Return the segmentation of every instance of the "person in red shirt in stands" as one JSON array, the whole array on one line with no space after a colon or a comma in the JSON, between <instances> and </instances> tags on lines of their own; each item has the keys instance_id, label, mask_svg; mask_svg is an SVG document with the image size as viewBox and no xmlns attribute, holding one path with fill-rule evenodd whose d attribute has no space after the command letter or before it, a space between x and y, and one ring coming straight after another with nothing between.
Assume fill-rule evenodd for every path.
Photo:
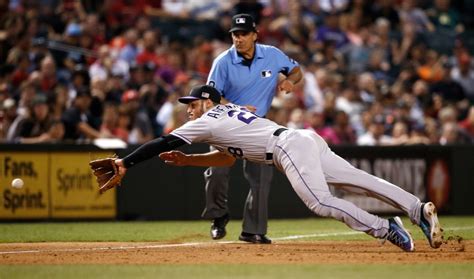
<instances>
[{"instance_id":1,"label":"person in red shirt in stands","mask_svg":"<svg viewBox=\"0 0 474 279\"><path fill-rule=\"evenodd\" d=\"M150 62L154 64L157 68L165 63L165 58L158 55L156 51L158 46L157 36L155 32L151 30L144 32L143 39L143 50L137 55L136 59L137 63L142 65Z\"/></svg>"}]
</instances>

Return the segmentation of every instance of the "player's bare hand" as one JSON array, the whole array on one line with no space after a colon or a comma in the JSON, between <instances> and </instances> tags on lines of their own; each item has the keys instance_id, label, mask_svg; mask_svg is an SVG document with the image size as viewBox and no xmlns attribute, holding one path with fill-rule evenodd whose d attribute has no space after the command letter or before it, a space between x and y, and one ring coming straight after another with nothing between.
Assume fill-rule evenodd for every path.
<instances>
[{"instance_id":1,"label":"player's bare hand","mask_svg":"<svg viewBox=\"0 0 474 279\"><path fill-rule=\"evenodd\" d=\"M119 170L119 174L123 177L125 174L127 170L123 163L123 160L121 159L117 159L114 161L117 166L118 166Z\"/></svg>"},{"instance_id":2,"label":"player's bare hand","mask_svg":"<svg viewBox=\"0 0 474 279\"><path fill-rule=\"evenodd\" d=\"M167 164L177 166L186 166L187 164L188 155L180 151L172 150L174 151L164 152L159 155L159 157Z\"/></svg>"},{"instance_id":3,"label":"player's bare hand","mask_svg":"<svg viewBox=\"0 0 474 279\"><path fill-rule=\"evenodd\" d=\"M255 106L249 105L245 105L245 108L249 111L255 113L257 109Z\"/></svg>"},{"instance_id":4,"label":"player's bare hand","mask_svg":"<svg viewBox=\"0 0 474 279\"><path fill-rule=\"evenodd\" d=\"M278 87L279 91L285 92L286 94L292 92L294 87L294 83L287 79L286 79L281 82L280 83Z\"/></svg>"}]
</instances>

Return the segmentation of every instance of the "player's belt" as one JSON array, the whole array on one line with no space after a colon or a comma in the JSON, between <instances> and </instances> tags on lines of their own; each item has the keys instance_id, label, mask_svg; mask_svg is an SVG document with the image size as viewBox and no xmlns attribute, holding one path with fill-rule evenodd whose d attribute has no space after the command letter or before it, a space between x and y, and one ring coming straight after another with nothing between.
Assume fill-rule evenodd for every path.
<instances>
[{"instance_id":1,"label":"player's belt","mask_svg":"<svg viewBox=\"0 0 474 279\"><path fill-rule=\"evenodd\" d=\"M281 133L289 129L285 128L281 127L283 128L278 128L278 129L274 131L273 136L274 136L278 137ZM266 153L266 158L265 156L266 161L270 161L270 163L273 159L273 153Z\"/></svg>"},{"instance_id":2,"label":"player's belt","mask_svg":"<svg viewBox=\"0 0 474 279\"><path fill-rule=\"evenodd\" d=\"M283 128L278 128L278 129L274 131L273 135L276 136L278 136L283 132L289 129L285 128L281 127Z\"/></svg>"}]
</instances>

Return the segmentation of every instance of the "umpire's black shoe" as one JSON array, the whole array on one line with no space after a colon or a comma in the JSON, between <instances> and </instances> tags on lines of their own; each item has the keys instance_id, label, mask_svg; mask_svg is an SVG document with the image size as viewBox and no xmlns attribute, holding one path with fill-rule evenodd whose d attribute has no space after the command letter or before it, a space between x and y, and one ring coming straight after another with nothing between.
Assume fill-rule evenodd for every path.
<instances>
[{"instance_id":1,"label":"umpire's black shoe","mask_svg":"<svg viewBox=\"0 0 474 279\"><path fill-rule=\"evenodd\" d=\"M229 221L229 216L230 215L226 214L224 216L214 219L211 226L210 234L212 238L212 239L216 240L224 238L226 235L226 231L225 227Z\"/></svg>"},{"instance_id":2,"label":"umpire's black shoe","mask_svg":"<svg viewBox=\"0 0 474 279\"><path fill-rule=\"evenodd\" d=\"M256 244L271 244L272 241L266 235L262 234L249 234L251 233L242 232L240 236L239 235L239 240Z\"/></svg>"}]
</instances>

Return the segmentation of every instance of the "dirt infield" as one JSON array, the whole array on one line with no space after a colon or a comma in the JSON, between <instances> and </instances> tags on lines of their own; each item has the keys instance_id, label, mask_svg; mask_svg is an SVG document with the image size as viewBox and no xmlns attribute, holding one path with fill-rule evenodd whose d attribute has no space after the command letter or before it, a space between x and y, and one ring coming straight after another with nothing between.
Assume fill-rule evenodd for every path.
<instances>
[{"instance_id":1,"label":"dirt infield","mask_svg":"<svg viewBox=\"0 0 474 279\"><path fill-rule=\"evenodd\" d=\"M302 242L277 242L271 245L258 245L239 243L137 243L133 242L121 243L114 242L60 243L18 243L0 244L0 264L213 264L217 263L228 264L283 264L352 263L356 264L377 263L433 263L437 262L452 263L474 263L474 240L464 241L458 239L451 239L439 249L432 249L426 243L416 242L416 252L406 253L388 243L382 245L376 241L324 241Z\"/></svg>"}]
</instances>

